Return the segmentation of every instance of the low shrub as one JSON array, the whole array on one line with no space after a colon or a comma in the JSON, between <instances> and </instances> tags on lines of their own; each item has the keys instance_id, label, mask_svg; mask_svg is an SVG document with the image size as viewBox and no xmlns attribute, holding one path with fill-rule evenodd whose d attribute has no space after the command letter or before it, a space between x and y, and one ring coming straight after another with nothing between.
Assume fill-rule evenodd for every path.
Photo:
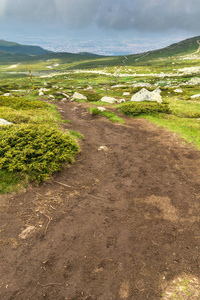
<instances>
[{"instance_id":1,"label":"low shrub","mask_svg":"<svg viewBox=\"0 0 200 300\"><path fill-rule=\"evenodd\" d=\"M142 114L155 114L159 113L170 114L171 112L170 107L169 109L168 103L164 102L166 103L149 102L145 101L146 102L130 102L126 104L121 105L121 106L119 109L121 112L125 114L130 116L134 116Z\"/></svg>"},{"instance_id":2,"label":"low shrub","mask_svg":"<svg viewBox=\"0 0 200 300\"><path fill-rule=\"evenodd\" d=\"M90 101L99 101L101 97L96 93L91 92L87 91L81 91L81 95L82 94L87 97L87 100Z\"/></svg>"},{"instance_id":3,"label":"low shrub","mask_svg":"<svg viewBox=\"0 0 200 300\"><path fill-rule=\"evenodd\" d=\"M6 119L6 120L15 124L26 123L28 123L30 120L32 118L24 113L18 111L12 110L11 109L7 112L8 111L1 111L0 109L0 118Z\"/></svg>"},{"instance_id":4,"label":"low shrub","mask_svg":"<svg viewBox=\"0 0 200 300\"><path fill-rule=\"evenodd\" d=\"M0 96L0 106L4 106L13 108L14 109L19 109L23 110L32 109L37 109L46 108L50 106L49 104L44 102L33 100L24 99L15 97Z\"/></svg>"},{"instance_id":5,"label":"low shrub","mask_svg":"<svg viewBox=\"0 0 200 300\"><path fill-rule=\"evenodd\" d=\"M42 181L47 179L53 172L61 170L63 163L67 162L72 162L76 153L79 151L79 147L75 140L71 136L55 129L53 129L40 125L24 125L20 126L15 126L3 127L0 132L0 170L16 174L27 174L30 180L39 183Z\"/></svg>"}]
</instances>

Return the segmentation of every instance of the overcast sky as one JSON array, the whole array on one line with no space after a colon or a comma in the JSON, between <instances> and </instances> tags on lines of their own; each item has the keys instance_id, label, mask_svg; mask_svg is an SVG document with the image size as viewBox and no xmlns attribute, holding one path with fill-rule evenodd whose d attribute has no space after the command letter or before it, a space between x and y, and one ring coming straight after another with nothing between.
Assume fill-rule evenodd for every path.
<instances>
[{"instance_id":1,"label":"overcast sky","mask_svg":"<svg viewBox=\"0 0 200 300\"><path fill-rule=\"evenodd\" d=\"M98 53L112 54L125 53L134 53L155 48L160 48L174 42L193 36L200 35L200 20L199 16L200 10L200 0L0 0L0 39L12 40L17 42L36 43L52 50L76 52L83 51L92 51Z\"/></svg>"}]
</instances>

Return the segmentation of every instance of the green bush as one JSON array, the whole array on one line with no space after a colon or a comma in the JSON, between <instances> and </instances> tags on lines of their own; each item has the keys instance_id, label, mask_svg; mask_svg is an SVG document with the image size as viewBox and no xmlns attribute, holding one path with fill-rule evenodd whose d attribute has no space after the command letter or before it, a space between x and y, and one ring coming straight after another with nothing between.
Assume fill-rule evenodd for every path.
<instances>
[{"instance_id":1,"label":"green bush","mask_svg":"<svg viewBox=\"0 0 200 300\"><path fill-rule=\"evenodd\" d=\"M34 100L30 100L14 97L12 97L0 96L0 106L4 106L13 108L14 109L19 109L23 110L32 109L38 109L50 107L48 106L50 105L44 102Z\"/></svg>"},{"instance_id":2,"label":"green bush","mask_svg":"<svg viewBox=\"0 0 200 300\"><path fill-rule=\"evenodd\" d=\"M100 96L96 93L91 92L87 91L81 91L82 94L86 96L88 101L99 101L100 100Z\"/></svg>"},{"instance_id":3,"label":"green bush","mask_svg":"<svg viewBox=\"0 0 200 300\"><path fill-rule=\"evenodd\" d=\"M15 126L3 127L0 132L0 170L20 174L28 174L29 179L38 183L48 178L53 172L61 170L63 163L67 161L72 162L76 153L79 151L79 147L75 140L71 136L55 129L53 129L40 125L22 125L21 127Z\"/></svg>"},{"instance_id":4,"label":"green bush","mask_svg":"<svg viewBox=\"0 0 200 300\"><path fill-rule=\"evenodd\" d=\"M26 123L28 123L30 121L31 117L22 112L13 110L14 111L9 110L8 112L4 111L0 111L0 118L6 119L6 120L15 124Z\"/></svg>"},{"instance_id":5,"label":"green bush","mask_svg":"<svg viewBox=\"0 0 200 300\"><path fill-rule=\"evenodd\" d=\"M134 116L142 114L148 114L148 115L160 113L169 114L171 113L171 111L168 105L168 103L164 103L150 102L144 101L146 102L130 102L126 104L121 105L120 109L119 110L123 113L127 115Z\"/></svg>"}]
</instances>

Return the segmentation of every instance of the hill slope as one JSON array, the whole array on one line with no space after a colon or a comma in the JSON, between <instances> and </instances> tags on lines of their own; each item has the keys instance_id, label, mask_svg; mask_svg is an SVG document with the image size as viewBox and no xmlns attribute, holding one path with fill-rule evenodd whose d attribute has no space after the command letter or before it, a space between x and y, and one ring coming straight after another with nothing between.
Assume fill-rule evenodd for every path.
<instances>
[{"instance_id":1,"label":"hill slope","mask_svg":"<svg viewBox=\"0 0 200 300\"><path fill-rule=\"evenodd\" d=\"M4 52L13 53L19 53L27 55L40 55L50 53L51 51L46 50L38 46L23 45L13 42L9 42L4 40L0 40L0 51Z\"/></svg>"}]
</instances>

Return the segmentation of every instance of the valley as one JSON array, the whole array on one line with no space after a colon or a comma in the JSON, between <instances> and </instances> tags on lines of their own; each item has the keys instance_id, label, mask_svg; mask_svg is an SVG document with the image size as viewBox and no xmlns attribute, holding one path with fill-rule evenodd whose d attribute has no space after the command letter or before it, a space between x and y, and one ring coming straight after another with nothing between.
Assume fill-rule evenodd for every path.
<instances>
[{"instance_id":1,"label":"valley","mask_svg":"<svg viewBox=\"0 0 200 300\"><path fill-rule=\"evenodd\" d=\"M113 57L96 57L92 55L48 53L31 57L22 54L0 53L0 119L12 123L0 127L1 144L0 157L0 243L1 247L0 280L1 299L89 299L93 300L116 299L200 299L199 244L200 184L200 77L198 44L199 36L162 49L142 54ZM143 96L145 101L133 101ZM30 79L29 66L32 75Z\"/></svg>"}]
</instances>

